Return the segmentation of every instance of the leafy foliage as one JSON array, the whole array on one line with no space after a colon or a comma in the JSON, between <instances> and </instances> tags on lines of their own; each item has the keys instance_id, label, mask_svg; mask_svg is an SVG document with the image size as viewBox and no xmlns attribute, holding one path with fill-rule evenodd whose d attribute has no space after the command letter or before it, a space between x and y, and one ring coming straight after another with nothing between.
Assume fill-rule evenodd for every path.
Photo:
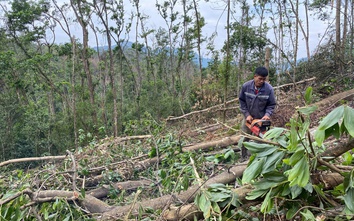
<instances>
[{"instance_id":1,"label":"leafy foliage","mask_svg":"<svg viewBox=\"0 0 354 221\"><path fill-rule=\"evenodd\" d=\"M212 217L220 219L225 219L223 218L231 217L234 213L233 209L240 205L237 194L233 192L231 188L222 184L211 184L206 190L202 189L199 193L195 198L194 202L201 210L205 219L208 220Z\"/></svg>"},{"instance_id":2,"label":"leafy foliage","mask_svg":"<svg viewBox=\"0 0 354 221\"><path fill-rule=\"evenodd\" d=\"M272 213L275 207L280 205L275 205L275 200L281 198L283 201L279 209L293 208L285 211L287 211L287 218L292 219L295 214L294 211L300 210L300 204L292 202L295 200L304 203L301 199L307 199L308 204L313 203L312 198L317 194L321 195L319 204L331 206L331 201L325 196L324 190L318 185L311 182L310 175L313 171L319 169L318 157L324 149L324 140L332 136L338 139L347 133L352 138L354 130L353 125L354 108L344 105L336 108L323 119L315 133L313 141L309 135L309 116L316 108L309 106L298 110L299 116L299 121L291 120L289 130L281 128L276 128L272 129L265 134L264 139L275 141L280 145L276 146L271 144L260 144L253 142L244 143L245 147L253 153L248 166L242 178L242 183L252 183L255 188L246 198L250 200L260 198L264 198L260 211L264 213ZM345 182L342 198L346 206L344 211L349 217L353 212L353 202L348 199L352 199L353 189L352 185L353 173L343 174L349 182ZM313 210L309 209L304 209L301 214L305 220L314 220ZM311 99L311 95L307 94L305 97L309 102ZM351 156L345 164L351 163ZM306 93L311 93L310 88Z\"/></svg>"}]
</instances>

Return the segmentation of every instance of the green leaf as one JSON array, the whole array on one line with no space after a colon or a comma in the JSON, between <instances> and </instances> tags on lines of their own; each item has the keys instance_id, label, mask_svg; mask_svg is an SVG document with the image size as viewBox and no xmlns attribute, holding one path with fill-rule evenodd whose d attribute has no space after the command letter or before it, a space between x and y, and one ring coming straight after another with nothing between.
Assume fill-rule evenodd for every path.
<instances>
[{"instance_id":1,"label":"green leaf","mask_svg":"<svg viewBox=\"0 0 354 221\"><path fill-rule=\"evenodd\" d=\"M262 178L264 179L259 180L259 181L254 183L253 186L254 184L255 189L260 190L268 190L275 187L279 185L279 182L275 181L272 181L268 179Z\"/></svg>"},{"instance_id":2,"label":"green leaf","mask_svg":"<svg viewBox=\"0 0 354 221\"><path fill-rule=\"evenodd\" d=\"M323 119L318 127L318 130L325 130L330 127L334 125L334 124L339 122L342 118L344 113L344 106L339 106L332 111Z\"/></svg>"},{"instance_id":3,"label":"green leaf","mask_svg":"<svg viewBox=\"0 0 354 221\"><path fill-rule=\"evenodd\" d=\"M311 104L312 100L312 96L313 88L311 87L307 87L306 91L305 92L305 96L304 94L305 101L307 105Z\"/></svg>"},{"instance_id":4,"label":"green leaf","mask_svg":"<svg viewBox=\"0 0 354 221\"><path fill-rule=\"evenodd\" d=\"M230 193L216 192L212 194L211 195L210 201L215 202L221 202L225 200L230 197Z\"/></svg>"},{"instance_id":5,"label":"green leaf","mask_svg":"<svg viewBox=\"0 0 354 221\"><path fill-rule=\"evenodd\" d=\"M156 148L154 147L152 147L148 154L149 157L152 158L156 156L157 154Z\"/></svg>"},{"instance_id":6,"label":"green leaf","mask_svg":"<svg viewBox=\"0 0 354 221\"><path fill-rule=\"evenodd\" d=\"M271 192L272 191L269 191L266 196L261 206L261 212L264 213L270 212L273 207L273 203L271 197L270 198Z\"/></svg>"},{"instance_id":7,"label":"green leaf","mask_svg":"<svg viewBox=\"0 0 354 221\"><path fill-rule=\"evenodd\" d=\"M47 220L49 215L48 210L44 210L44 219Z\"/></svg>"},{"instance_id":8,"label":"green leaf","mask_svg":"<svg viewBox=\"0 0 354 221\"><path fill-rule=\"evenodd\" d=\"M247 167L243 173L242 182L243 183L249 183L250 181L258 176L262 170L262 169L264 162L264 158L257 158L253 160L251 164Z\"/></svg>"},{"instance_id":9,"label":"green leaf","mask_svg":"<svg viewBox=\"0 0 354 221\"><path fill-rule=\"evenodd\" d=\"M295 186L291 186L290 189L291 194L292 198L293 199L294 199L299 196L302 192L302 188L296 185Z\"/></svg>"},{"instance_id":10,"label":"green leaf","mask_svg":"<svg viewBox=\"0 0 354 221\"><path fill-rule=\"evenodd\" d=\"M215 212L219 214L221 213L221 210L219 206L216 202L212 202L212 207L214 211Z\"/></svg>"},{"instance_id":11,"label":"green leaf","mask_svg":"<svg viewBox=\"0 0 354 221\"><path fill-rule=\"evenodd\" d=\"M224 155L224 158L227 159L230 157L232 158L234 156L235 152L231 149L232 150L228 150Z\"/></svg>"},{"instance_id":12,"label":"green leaf","mask_svg":"<svg viewBox=\"0 0 354 221\"><path fill-rule=\"evenodd\" d=\"M226 188L225 184L221 183L214 183L212 184L211 184L207 187L209 187L208 190L213 190L217 189L218 190L222 190L226 189Z\"/></svg>"},{"instance_id":13,"label":"green leaf","mask_svg":"<svg viewBox=\"0 0 354 221\"><path fill-rule=\"evenodd\" d=\"M316 130L315 133L315 141L316 141L318 146L322 146L323 142L325 138L325 131L323 130Z\"/></svg>"},{"instance_id":14,"label":"green leaf","mask_svg":"<svg viewBox=\"0 0 354 221\"><path fill-rule=\"evenodd\" d=\"M281 161L285 154L284 152L274 152L272 155L268 156L264 163L263 168L261 173L264 174L275 170L278 163Z\"/></svg>"},{"instance_id":15,"label":"green leaf","mask_svg":"<svg viewBox=\"0 0 354 221\"><path fill-rule=\"evenodd\" d=\"M294 119L290 119L291 128L290 129L289 144L287 148L288 150L293 151L297 148L298 140L297 128L297 124L295 120Z\"/></svg>"},{"instance_id":16,"label":"green leaf","mask_svg":"<svg viewBox=\"0 0 354 221\"><path fill-rule=\"evenodd\" d=\"M263 138L266 139L270 139L277 138L283 133L285 129L283 128L275 127L269 130L265 133Z\"/></svg>"},{"instance_id":17,"label":"green leaf","mask_svg":"<svg viewBox=\"0 0 354 221\"><path fill-rule=\"evenodd\" d=\"M330 127L325 130L325 136L324 140L325 139L331 136L332 134L335 138L339 139L341 135L341 133L340 128L338 123L334 124L334 125Z\"/></svg>"},{"instance_id":18,"label":"green leaf","mask_svg":"<svg viewBox=\"0 0 354 221\"><path fill-rule=\"evenodd\" d=\"M311 221L316 220L315 216L313 214L310 210L306 209L305 208L304 212L301 212L302 215L304 219L303 220L307 221Z\"/></svg>"},{"instance_id":19,"label":"green leaf","mask_svg":"<svg viewBox=\"0 0 354 221\"><path fill-rule=\"evenodd\" d=\"M199 208L203 211L204 214L204 218L209 218L205 216L205 215L209 214L210 217L210 212L209 213L211 206L211 201L207 198L205 194L201 194L199 198L199 200L198 204Z\"/></svg>"},{"instance_id":20,"label":"green leaf","mask_svg":"<svg viewBox=\"0 0 354 221\"><path fill-rule=\"evenodd\" d=\"M275 148L273 147L275 146L268 144L262 144L254 142L245 142L243 143L246 148L252 153L260 153L268 150L269 149Z\"/></svg>"},{"instance_id":21,"label":"green leaf","mask_svg":"<svg viewBox=\"0 0 354 221\"><path fill-rule=\"evenodd\" d=\"M296 215L299 208L299 207L293 204L290 209L289 208L286 214L286 219L289 220L294 219L292 218Z\"/></svg>"},{"instance_id":22,"label":"green leaf","mask_svg":"<svg viewBox=\"0 0 354 221\"><path fill-rule=\"evenodd\" d=\"M309 115L311 114L317 110L317 106L308 106L306 107L302 107L297 109L299 112L305 115Z\"/></svg>"},{"instance_id":23,"label":"green leaf","mask_svg":"<svg viewBox=\"0 0 354 221\"><path fill-rule=\"evenodd\" d=\"M263 176L268 182L276 182L280 183L286 180L287 180L287 176L286 178L283 173L278 171L270 171L272 172L264 173Z\"/></svg>"},{"instance_id":24,"label":"green leaf","mask_svg":"<svg viewBox=\"0 0 354 221\"><path fill-rule=\"evenodd\" d=\"M254 200L260 197L262 197L270 190L268 189L257 189L252 191L246 196L247 201L248 200Z\"/></svg>"},{"instance_id":25,"label":"green leaf","mask_svg":"<svg viewBox=\"0 0 354 221\"><path fill-rule=\"evenodd\" d=\"M303 158L304 158L305 150L303 149L301 150L299 150L294 153L290 158L289 161L289 165L294 166L297 162Z\"/></svg>"},{"instance_id":26,"label":"green leaf","mask_svg":"<svg viewBox=\"0 0 354 221\"><path fill-rule=\"evenodd\" d=\"M342 155L344 160L343 163L343 165L350 165L352 163L353 157L352 155L349 151L347 152Z\"/></svg>"},{"instance_id":27,"label":"green leaf","mask_svg":"<svg viewBox=\"0 0 354 221\"><path fill-rule=\"evenodd\" d=\"M344 115L343 122L349 134L353 137L354 137L354 109L348 106L345 106L344 111Z\"/></svg>"},{"instance_id":28,"label":"green leaf","mask_svg":"<svg viewBox=\"0 0 354 221\"><path fill-rule=\"evenodd\" d=\"M257 157L262 158L260 157L265 157L274 153L278 148L279 147L274 146L270 146L269 148L264 151L257 154Z\"/></svg>"},{"instance_id":29,"label":"green leaf","mask_svg":"<svg viewBox=\"0 0 354 221\"><path fill-rule=\"evenodd\" d=\"M290 181L289 187L290 186L292 186L297 185L301 187L302 187L306 186L309 181L310 176L309 169L309 165L308 165L306 157L304 157L298 161L293 168L285 172L286 175L288 175L288 181Z\"/></svg>"},{"instance_id":30,"label":"green leaf","mask_svg":"<svg viewBox=\"0 0 354 221\"><path fill-rule=\"evenodd\" d=\"M69 221L71 218L69 213L63 221Z\"/></svg>"}]
</instances>

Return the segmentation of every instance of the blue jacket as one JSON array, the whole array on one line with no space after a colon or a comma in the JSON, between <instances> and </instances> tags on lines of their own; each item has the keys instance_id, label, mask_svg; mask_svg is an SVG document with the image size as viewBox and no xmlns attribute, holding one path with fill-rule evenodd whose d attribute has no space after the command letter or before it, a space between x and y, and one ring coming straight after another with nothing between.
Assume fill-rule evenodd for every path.
<instances>
[{"instance_id":1,"label":"blue jacket","mask_svg":"<svg viewBox=\"0 0 354 221\"><path fill-rule=\"evenodd\" d=\"M276 101L273 88L269 83L265 82L256 95L255 92L255 87L254 80L250 80L243 84L242 88L239 95L240 109L243 114L245 118L250 115L255 119L261 119L265 115L271 116L272 115L276 105Z\"/></svg>"}]
</instances>

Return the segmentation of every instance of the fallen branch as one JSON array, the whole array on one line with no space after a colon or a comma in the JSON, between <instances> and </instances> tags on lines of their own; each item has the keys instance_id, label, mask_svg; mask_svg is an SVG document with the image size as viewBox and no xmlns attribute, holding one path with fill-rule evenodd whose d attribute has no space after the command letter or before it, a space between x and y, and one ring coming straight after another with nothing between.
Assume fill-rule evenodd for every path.
<instances>
[{"instance_id":1,"label":"fallen branch","mask_svg":"<svg viewBox=\"0 0 354 221\"><path fill-rule=\"evenodd\" d=\"M10 164L23 162L38 161L51 161L62 160L66 158L68 156L64 155L60 155L62 156L53 156L37 157L21 158L8 160L0 163L0 167Z\"/></svg>"},{"instance_id":2,"label":"fallen branch","mask_svg":"<svg viewBox=\"0 0 354 221\"><path fill-rule=\"evenodd\" d=\"M86 195L85 197L79 197L79 194L75 191L50 190L41 191L37 192L34 192L28 188L24 190L15 194L10 197L0 201L0 207L7 203L23 195L28 195L32 201L29 205L32 205L38 203L42 203L52 201L58 199L62 199L70 201L78 200L81 205L82 206L92 213L103 213L110 210L112 208L102 201L90 195Z\"/></svg>"},{"instance_id":3,"label":"fallen branch","mask_svg":"<svg viewBox=\"0 0 354 221\"><path fill-rule=\"evenodd\" d=\"M232 136L223 138L218 140L200 143L183 148L182 147L182 152L187 152L194 151L203 150L211 148L221 148L236 144L238 143L241 137L240 135L234 135ZM161 156L157 157L150 158L139 162L134 162L131 167L127 168L126 166L125 171L118 171L122 174L121 175L125 176L132 173L132 170L136 171L135 172L144 170L145 169L156 163L157 163L167 155L163 154ZM86 186L93 186L98 184L101 179L102 181L103 175L99 175L91 179L86 180Z\"/></svg>"},{"instance_id":4,"label":"fallen branch","mask_svg":"<svg viewBox=\"0 0 354 221\"><path fill-rule=\"evenodd\" d=\"M173 121L183 119L189 117L189 116L203 113L207 112L224 110L227 106L228 105L232 103L238 103L238 98L233 98L235 99L230 100L225 103L213 106L202 110L194 111L188 113L180 116L174 117L175 116L170 116L165 120L168 121ZM276 89L280 89L283 87L305 83L310 81L314 81L316 78L314 77L312 78L306 79L298 82L287 84L282 85L275 87L272 88ZM240 108L235 106L236 107L230 107L226 109L228 110L234 110Z\"/></svg>"},{"instance_id":5,"label":"fallen branch","mask_svg":"<svg viewBox=\"0 0 354 221\"><path fill-rule=\"evenodd\" d=\"M307 79L301 81L295 82L295 85L305 83L316 80L316 77L311 78ZM284 88L282 87L294 86L294 83L287 83L289 84L285 84L278 86L273 87L274 90Z\"/></svg>"},{"instance_id":6,"label":"fallen branch","mask_svg":"<svg viewBox=\"0 0 354 221\"><path fill-rule=\"evenodd\" d=\"M177 117L170 116L165 120L168 121L172 121L181 119L186 118L192 115L208 112L217 110L218 111L224 110L223 107L225 107L224 104L218 104L220 105L213 106L202 110L194 111L188 113ZM238 98L236 98L226 102L226 105L229 105L230 103L237 102L238 100ZM237 107L229 107L228 110L233 110L239 108Z\"/></svg>"}]
</instances>

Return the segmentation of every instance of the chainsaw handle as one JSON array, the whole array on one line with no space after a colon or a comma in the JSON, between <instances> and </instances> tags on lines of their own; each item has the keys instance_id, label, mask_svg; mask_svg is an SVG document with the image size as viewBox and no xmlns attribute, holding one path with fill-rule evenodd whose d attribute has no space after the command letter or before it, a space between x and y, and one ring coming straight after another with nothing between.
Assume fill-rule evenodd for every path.
<instances>
[{"instance_id":1,"label":"chainsaw handle","mask_svg":"<svg viewBox=\"0 0 354 221\"><path fill-rule=\"evenodd\" d=\"M264 120L260 119L258 120L253 120L251 124L252 128L256 123L262 122L266 122L270 120Z\"/></svg>"}]
</instances>

